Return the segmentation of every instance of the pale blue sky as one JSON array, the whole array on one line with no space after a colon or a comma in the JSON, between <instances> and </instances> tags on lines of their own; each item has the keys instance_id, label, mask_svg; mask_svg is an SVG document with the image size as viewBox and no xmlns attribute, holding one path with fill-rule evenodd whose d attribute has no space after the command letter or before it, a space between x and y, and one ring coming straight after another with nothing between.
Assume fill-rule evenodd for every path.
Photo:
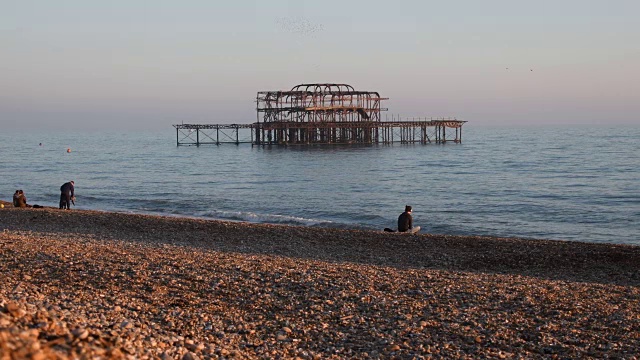
<instances>
[{"instance_id":1,"label":"pale blue sky","mask_svg":"<svg viewBox=\"0 0 640 360\"><path fill-rule=\"evenodd\" d=\"M0 125L5 129L170 129L173 123L246 123L255 121L255 92L265 90L286 90L299 83L324 82L348 83L360 90L377 91L389 99L385 104L390 113L406 116L453 116L478 125L590 124L640 124L640 1L539 0L535 1L402 1L334 1L279 1L184 1L0 0Z\"/></svg>"}]
</instances>

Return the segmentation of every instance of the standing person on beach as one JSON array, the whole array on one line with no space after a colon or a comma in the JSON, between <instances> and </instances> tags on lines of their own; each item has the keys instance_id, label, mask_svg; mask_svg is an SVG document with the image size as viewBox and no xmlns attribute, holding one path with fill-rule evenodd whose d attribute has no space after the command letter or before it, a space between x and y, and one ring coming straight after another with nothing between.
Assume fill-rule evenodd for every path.
<instances>
[{"instance_id":1,"label":"standing person on beach","mask_svg":"<svg viewBox=\"0 0 640 360\"><path fill-rule=\"evenodd\" d=\"M74 181L70 181L62 185L60 189L61 193L60 200L60 209L70 209L70 206L72 202L73 202L75 206L74 197Z\"/></svg>"},{"instance_id":2,"label":"standing person on beach","mask_svg":"<svg viewBox=\"0 0 640 360\"><path fill-rule=\"evenodd\" d=\"M413 234L417 234L420 230L420 226L413 227L413 221L411 213L412 213L412 207L406 204L405 210L398 218L398 232L407 232Z\"/></svg>"}]
</instances>

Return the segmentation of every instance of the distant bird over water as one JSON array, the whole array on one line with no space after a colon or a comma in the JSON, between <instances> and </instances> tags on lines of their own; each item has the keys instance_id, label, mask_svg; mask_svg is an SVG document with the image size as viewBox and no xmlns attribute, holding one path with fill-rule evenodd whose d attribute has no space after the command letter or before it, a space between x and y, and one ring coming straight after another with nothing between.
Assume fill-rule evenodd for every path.
<instances>
[{"instance_id":1,"label":"distant bird over water","mask_svg":"<svg viewBox=\"0 0 640 360\"><path fill-rule=\"evenodd\" d=\"M505 67L505 70L510 70L510 68L509 67ZM533 72L533 70L534 69L530 68L530 72Z\"/></svg>"}]
</instances>

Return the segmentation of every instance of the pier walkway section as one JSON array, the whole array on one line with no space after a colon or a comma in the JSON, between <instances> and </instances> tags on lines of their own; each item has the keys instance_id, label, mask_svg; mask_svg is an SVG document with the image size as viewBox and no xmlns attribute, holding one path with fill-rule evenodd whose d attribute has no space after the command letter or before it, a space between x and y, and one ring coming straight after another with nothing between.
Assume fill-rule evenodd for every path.
<instances>
[{"instance_id":1,"label":"pier walkway section","mask_svg":"<svg viewBox=\"0 0 640 360\"><path fill-rule=\"evenodd\" d=\"M175 124L177 146L190 146L232 144L249 144L257 146L283 145L287 146L300 145L321 145L376 144L409 143L428 144L433 143L440 144L449 142L458 143L462 142L462 126L466 121L448 118L442 119L384 121L332 122L293 122L289 121L259 122L248 124Z\"/></svg>"}]
</instances>

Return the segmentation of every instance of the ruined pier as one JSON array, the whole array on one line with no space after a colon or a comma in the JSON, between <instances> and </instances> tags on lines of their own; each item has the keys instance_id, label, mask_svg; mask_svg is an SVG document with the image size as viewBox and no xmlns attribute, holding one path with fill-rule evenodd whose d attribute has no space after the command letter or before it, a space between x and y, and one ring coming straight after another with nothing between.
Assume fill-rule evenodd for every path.
<instances>
[{"instance_id":1,"label":"ruined pier","mask_svg":"<svg viewBox=\"0 0 640 360\"><path fill-rule=\"evenodd\" d=\"M376 92L355 90L352 86L344 84L300 84L287 91L262 91L257 93L257 121L250 124L175 124L177 145L232 144L248 143L259 146L276 145L312 145L333 144L337 145L360 144L368 144L417 143L421 144L454 142L459 144L462 140L462 125L467 122L453 118L422 118L381 120L381 112L388 110L381 106L384 99Z\"/></svg>"}]
</instances>

